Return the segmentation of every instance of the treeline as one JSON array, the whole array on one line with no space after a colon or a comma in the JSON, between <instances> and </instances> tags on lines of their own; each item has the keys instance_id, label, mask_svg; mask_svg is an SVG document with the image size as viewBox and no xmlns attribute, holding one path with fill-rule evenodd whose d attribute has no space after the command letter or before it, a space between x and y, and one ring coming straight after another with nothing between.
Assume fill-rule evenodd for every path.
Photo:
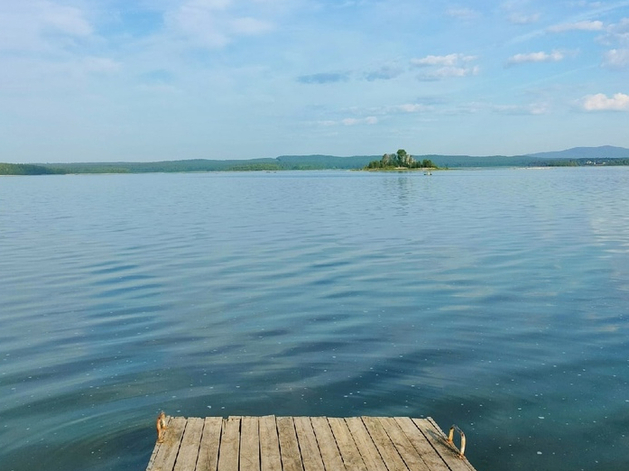
<instances>
[{"instance_id":1,"label":"treeline","mask_svg":"<svg viewBox=\"0 0 629 471\"><path fill-rule=\"evenodd\" d=\"M27 164L0 163L0 175L39 175L64 174L138 173L199 172L224 171L266 171L343 169L440 168L511 167L550 166L614 166L629 165L629 158L610 158L542 159L529 156L491 156L483 157L461 156L425 155L415 159L401 148L396 154L386 154L380 159L374 156L341 157L321 155L297 156L281 156L274 159L224 160L208 160L202 159L153 162L116 162L78 163Z\"/></svg>"},{"instance_id":2,"label":"treeline","mask_svg":"<svg viewBox=\"0 0 629 471\"><path fill-rule=\"evenodd\" d=\"M351 169L358 169L363 167L373 156L340 157L319 155L309 156L282 156L275 158L240 160L208 160L204 159L148 162L126 162L66 163L40 164L0 164L0 175L32 175L55 174L89 174L112 173L159 173L184 172L237 171L265 171L298 170Z\"/></svg>"},{"instance_id":3,"label":"treeline","mask_svg":"<svg viewBox=\"0 0 629 471\"><path fill-rule=\"evenodd\" d=\"M629 165L629 158L609 158L597 159L583 158L581 159L558 159L546 161L540 164L541 166L556 167L569 167L592 166L625 166Z\"/></svg>"},{"instance_id":4,"label":"treeline","mask_svg":"<svg viewBox=\"0 0 629 471\"><path fill-rule=\"evenodd\" d=\"M201 160L151 162L83 163L68 163L46 164L18 164L0 163L0 175L29 175L64 174L143 173L207 172L212 171L244 171L283 170L288 168L278 163L275 159L268 159L237 161L217 161Z\"/></svg>"},{"instance_id":5,"label":"treeline","mask_svg":"<svg viewBox=\"0 0 629 471\"><path fill-rule=\"evenodd\" d=\"M403 149L399 149L395 154L384 154L380 160L374 160L369 162L364 168L368 170L387 169L408 169L431 168L438 168L430 159L416 160Z\"/></svg>"},{"instance_id":6,"label":"treeline","mask_svg":"<svg viewBox=\"0 0 629 471\"><path fill-rule=\"evenodd\" d=\"M190 160L146 162L89 163L45 164L57 171L68 174L83 173L164 173L187 172L228 171L273 170L280 169L275 159L235 160L214 160L196 159Z\"/></svg>"},{"instance_id":7,"label":"treeline","mask_svg":"<svg viewBox=\"0 0 629 471\"><path fill-rule=\"evenodd\" d=\"M52 174L59 173L52 169L42 165L26 164L22 164L0 163L0 175L39 175Z\"/></svg>"}]
</instances>

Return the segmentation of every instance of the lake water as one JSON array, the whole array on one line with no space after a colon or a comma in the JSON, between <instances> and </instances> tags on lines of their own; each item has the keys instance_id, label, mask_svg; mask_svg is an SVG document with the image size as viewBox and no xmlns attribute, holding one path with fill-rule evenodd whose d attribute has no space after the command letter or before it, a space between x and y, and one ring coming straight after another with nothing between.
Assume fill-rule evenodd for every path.
<instances>
[{"instance_id":1,"label":"lake water","mask_svg":"<svg viewBox=\"0 0 629 471\"><path fill-rule=\"evenodd\" d=\"M550 469L571 470L628 470L629 462L629 167L534 170L464 170L433 173L293 172L10 177L0 179L0 464L2 470L144 470L155 442L154 418L161 409L170 415L432 416L445 431L454 422L467 433L469 459L479 471Z\"/></svg>"}]
</instances>

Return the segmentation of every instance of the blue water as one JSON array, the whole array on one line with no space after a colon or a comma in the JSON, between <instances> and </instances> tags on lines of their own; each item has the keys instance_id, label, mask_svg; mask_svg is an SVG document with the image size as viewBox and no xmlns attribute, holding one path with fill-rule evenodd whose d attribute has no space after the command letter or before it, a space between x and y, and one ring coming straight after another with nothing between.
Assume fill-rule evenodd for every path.
<instances>
[{"instance_id":1,"label":"blue water","mask_svg":"<svg viewBox=\"0 0 629 471\"><path fill-rule=\"evenodd\" d=\"M169 415L201 416L218 415L432 416L445 430L454 422L467 433L469 459L479 471L550 469L573 470L629 470L629 168L564 168L547 170L446 171L433 173L295 172L8 177L0 179L0 466L4 470L144 470L155 442L154 418L162 408Z\"/></svg>"}]
</instances>

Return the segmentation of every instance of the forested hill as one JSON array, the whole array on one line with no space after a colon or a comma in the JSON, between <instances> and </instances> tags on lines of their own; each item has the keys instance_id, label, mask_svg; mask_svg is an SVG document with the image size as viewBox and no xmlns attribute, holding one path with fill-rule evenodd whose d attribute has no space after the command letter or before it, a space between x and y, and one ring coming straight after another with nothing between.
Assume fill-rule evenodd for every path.
<instances>
[{"instance_id":1,"label":"forested hill","mask_svg":"<svg viewBox=\"0 0 629 471\"><path fill-rule=\"evenodd\" d=\"M629 158L629 149L621 147L609 146L601 146L599 147L577 147L561 151L545 152L531 154L531 156L542 160L563 159L625 159Z\"/></svg>"},{"instance_id":2,"label":"forested hill","mask_svg":"<svg viewBox=\"0 0 629 471\"><path fill-rule=\"evenodd\" d=\"M360 169L364 167L372 160L382 156L360 156L342 157L326 155L306 155L302 156L296 155L285 155L277 158L278 163L284 167L291 169Z\"/></svg>"},{"instance_id":3,"label":"forested hill","mask_svg":"<svg viewBox=\"0 0 629 471\"><path fill-rule=\"evenodd\" d=\"M326 155L287 155L274 158L269 158L242 160L208 160L204 159L148 162L57 163L35 164L20 164L0 163L0 175L34 175L57 174L99 173L135 173L180 172L237 171L257 171L347 169L363 169L370 161L381 159L379 155L342 157ZM428 159L441 168L514 167L547 166L629 165L629 149L618 147L604 146L602 147L581 147L558 152L553 152L516 156L496 156L414 155L414 159Z\"/></svg>"},{"instance_id":4,"label":"forested hill","mask_svg":"<svg viewBox=\"0 0 629 471\"><path fill-rule=\"evenodd\" d=\"M151 162L108 162L84 163L17 164L0 163L0 175L27 175L60 174L111 173L144 173L167 172L197 172L220 171L262 171L299 170L348 169L361 169L376 156L341 157L321 155L311 156L281 156L276 158L241 160L207 160L203 159Z\"/></svg>"}]
</instances>

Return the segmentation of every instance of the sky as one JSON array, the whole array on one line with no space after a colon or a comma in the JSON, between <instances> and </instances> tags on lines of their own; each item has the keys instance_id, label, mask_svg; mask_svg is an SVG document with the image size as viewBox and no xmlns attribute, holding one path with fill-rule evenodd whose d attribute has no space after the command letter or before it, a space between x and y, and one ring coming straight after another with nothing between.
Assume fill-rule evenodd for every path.
<instances>
[{"instance_id":1,"label":"sky","mask_svg":"<svg viewBox=\"0 0 629 471\"><path fill-rule=\"evenodd\" d=\"M575 147L610 145L629 147L629 1L545 0L462 1L434 0L0 0L0 162L22 163L267 158L282 155L380 155L402 148L411 154L516 155Z\"/></svg>"}]
</instances>

